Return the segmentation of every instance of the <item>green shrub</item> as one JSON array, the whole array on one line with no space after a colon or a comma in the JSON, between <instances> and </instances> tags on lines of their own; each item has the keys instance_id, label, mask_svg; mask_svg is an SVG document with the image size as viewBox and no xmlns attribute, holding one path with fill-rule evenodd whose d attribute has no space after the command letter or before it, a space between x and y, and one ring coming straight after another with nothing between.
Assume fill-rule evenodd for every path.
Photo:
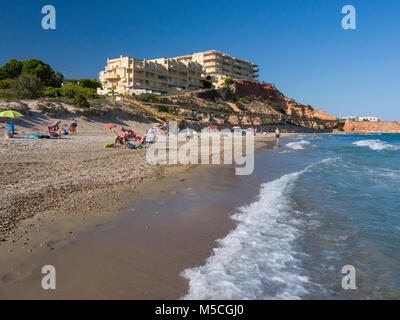
<instances>
[{"instance_id":1,"label":"green shrub","mask_svg":"<svg viewBox=\"0 0 400 320\"><path fill-rule=\"evenodd\" d=\"M43 90L42 96L43 95L45 97L57 97L62 96L61 91L59 88L47 87Z\"/></svg>"},{"instance_id":2,"label":"green shrub","mask_svg":"<svg viewBox=\"0 0 400 320\"><path fill-rule=\"evenodd\" d=\"M14 92L8 89L0 89L0 98L8 100L14 100L18 98L14 93Z\"/></svg>"},{"instance_id":3,"label":"green shrub","mask_svg":"<svg viewBox=\"0 0 400 320\"><path fill-rule=\"evenodd\" d=\"M101 83L96 80L85 79L81 79L77 81L77 83L80 87L93 89L96 90L98 89L96 88L101 88Z\"/></svg>"},{"instance_id":4,"label":"green shrub","mask_svg":"<svg viewBox=\"0 0 400 320\"><path fill-rule=\"evenodd\" d=\"M12 83L12 89L19 98L25 98L32 99L37 98L41 96L42 87L42 83L36 75L23 73L15 79Z\"/></svg>"},{"instance_id":5,"label":"green shrub","mask_svg":"<svg viewBox=\"0 0 400 320\"><path fill-rule=\"evenodd\" d=\"M87 100L86 97L78 94L78 95L75 96L73 100L73 105L78 108L89 108L90 106L90 105Z\"/></svg>"},{"instance_id":6,"label":"green shrub","mask_svg":"<svg viewBox=\"0 0 400 320\"><path fill-rule=\"evenodd\" d=\"M7 79L0 80L0 89L10 89L14 80L9 78Z\"/></svg>"},{"instance_id":7,"label":"green shrub","mask_svg":"<svg viewBox=\"0 0 400 320\"><path fill-rule=\"evenodd\" d=\"M244 96L240 98L240 101L244 103L248 104L254 101L255 98L252 96Z\"/></svg>"},{"instance_id":8,"label":"green shrub","mask_svg":"<svg viewBox=\"0 0 400 320\"><path fill-rule=\"evenodd\" d=\"M161 112L164 112L171 113L171 109L170 107L162 106L158 106L158 110Z\"/></svg>"},{"instance_id":9,"label":"green shrub","mask_svg":"<svg viewBox=\"0 0 400 320\"><path fill-rule=\"evenodd\" d=\"M95 89L88 88L84 88L78 85L69 83L71 84L65 84L65 85L61 87L59 91L62 96L69 98L73 98L76 96L82 96L88 98L94 98L92 99L99 98L99 96Z\"/></svg>"},{"instance_id":10,"label":"green shrub","mask_svg":"<svg viewBox=\"0 0 400 320\"><path fill-rule=\"evenodd\" d=\"M270 100L266 100L267 104L276 111L280 113L285 114L285 112L283 108L278 104Z\"/></svg>"},{"instance_id":11,"label":"green shrub","mask_svg":"<svg viewBox=\"0 0 400 320\"><path fill-rule=\"evenodd\" d=\"M224 79L225 86L226 85L228 86L233 84L236 82L230 77L228 77Z\"/></svg>"},{"instance_id":12,"label":"green shrub","mask_svg":"<svg viewBox=\"0 0 400 320\"><path fill-rule=\"evenodd\" d=\"M242 111L245 111L246 110L246 106L242 103L240 102L236 102L236 106Z\"/></svg>"},{"instance_id":13,"label":"green shrub","mask_svg":"<svg viewBox=\"0 0 400 320\"><path fill-rule=\"evenodd\" d=\"M156 95L152 94L143 94L137 97L137 98L139 101L153 103L157 103L158 101L158 97Z\"/></svg>"}]
</instances>

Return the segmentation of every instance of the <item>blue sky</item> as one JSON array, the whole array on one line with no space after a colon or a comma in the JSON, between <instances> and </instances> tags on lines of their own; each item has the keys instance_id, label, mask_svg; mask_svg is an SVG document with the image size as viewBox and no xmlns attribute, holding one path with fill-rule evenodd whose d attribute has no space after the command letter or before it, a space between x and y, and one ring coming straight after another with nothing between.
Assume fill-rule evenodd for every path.
<instances>
[{"instance_id":1,"label":"blue sky","mask_svg":"<svg viewBox=\"0 0 400 320\"><path fill-rule=\"evenodd\" d=\"M45 0L0 0L0 65L13 58L21 59L40 58L67 77L76 78L97 78L100 70L105 66L107 57L117 57L121 54L141 58L171 57L204 50L215 49L260 64L260 80L273 83L287 96L338 116L353 115L375 115L386 120L400 120L400 19L400 0L315 0L207 1L163 1ZM57 13L57 30L42 30L41 25L41 8L47 4L55 6ZM357 9L357 30L345 30L341 28L342 6L350 4Z\"/></svg>"}]
</instances>

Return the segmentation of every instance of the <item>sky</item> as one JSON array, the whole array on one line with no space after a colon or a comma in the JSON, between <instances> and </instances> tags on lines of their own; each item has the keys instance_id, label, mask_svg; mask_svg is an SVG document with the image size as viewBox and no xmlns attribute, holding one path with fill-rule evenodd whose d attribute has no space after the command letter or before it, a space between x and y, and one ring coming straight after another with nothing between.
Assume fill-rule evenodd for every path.
<instances>
[{"instance_id":1,"label":"sky","mask_svg":"<svg viewBox=\"0 0 400 320\"><path fill-rule=\"evenodd\" d=\"M400 120L400 0L276 0L246 1L228 0L177 1L171 0L163 1L45 0L0 0L0 66L13 58L20 59L39 58L69 78L98 78L98 73L105 67L107 57L115 58L121 55L142 58L171 57L213 49L256 63L260 66L259 80L275 84L280 91L290 98L337 116L377 116L383 120ZM44 5L53 5L56 10L56 30L44 30L40 24L44 16L41 12ZM356 8L356 30L346 30L342 28L342 7L350 4Z\"/></svg>"}]
</instances>

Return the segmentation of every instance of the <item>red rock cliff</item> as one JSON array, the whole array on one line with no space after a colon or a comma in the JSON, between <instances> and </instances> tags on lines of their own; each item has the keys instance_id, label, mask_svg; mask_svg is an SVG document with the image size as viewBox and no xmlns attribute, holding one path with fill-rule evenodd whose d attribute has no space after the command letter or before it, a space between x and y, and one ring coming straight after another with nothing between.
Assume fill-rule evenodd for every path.
<instances>
[{"instance_id":1,"label":"red rock cliff","mask_svg":"<svg viewBox=\"0 0 400 320\"><path fill-rule=\"evenodd\" d=\"M344 131L362 132L366 132L391 133L400 133L400 124L396 122L348 122L343 126Z\"/></svg>"},{"instance_id":2,"label":"red rock cliff","mask_svg":"<svg viewBox=\"0 0 400 320\"><path fill-rule=\"evenodd\" d=\"M335 117L323 111L314 109L310 106L305 106L299 103L292 99L286 97L278 90L273 86L269 84L261 83L257 81L245 80L238 80L229 88L232 94L237 97L250 96L261 97L266 100L269 100L280 105L287 115L292 116L298 117L315 118L323 120L336 120Z\"/></svg>"}]
</instances>

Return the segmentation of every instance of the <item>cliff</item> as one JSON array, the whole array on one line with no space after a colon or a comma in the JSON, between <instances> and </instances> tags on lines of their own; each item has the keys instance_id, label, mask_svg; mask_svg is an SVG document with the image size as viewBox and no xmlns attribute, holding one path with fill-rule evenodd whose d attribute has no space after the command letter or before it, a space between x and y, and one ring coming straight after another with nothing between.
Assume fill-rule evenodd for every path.
<instances>
[{"instance_id":1,"label":"cliff","mask_svg":"<svg viewBox=\"0 0 400 320\"><path fill-rule=\"evenodd\" d=\"M286 115L297 117L311 118L315 118L323 120L335 120L337 118L323 111L315 109L310 106L306 106L299 103L292 99L286 97L272 85L248 80L238 80L230 89L232 94L237 97L250 96L260 97L275 104L278 104Z\"/></svg>"},{"instance_id":2,"label":"cliff","mask_svg":"<svg viewBox=\"0 0 400 320\"><path fill-rule=\"evenodd\" d=\"M348 122L343 126L344 131L349 132L360 132L371 133L375 132L380 133L400 133L400 123L396 122Z\"/></svg>"}]
</instances>

